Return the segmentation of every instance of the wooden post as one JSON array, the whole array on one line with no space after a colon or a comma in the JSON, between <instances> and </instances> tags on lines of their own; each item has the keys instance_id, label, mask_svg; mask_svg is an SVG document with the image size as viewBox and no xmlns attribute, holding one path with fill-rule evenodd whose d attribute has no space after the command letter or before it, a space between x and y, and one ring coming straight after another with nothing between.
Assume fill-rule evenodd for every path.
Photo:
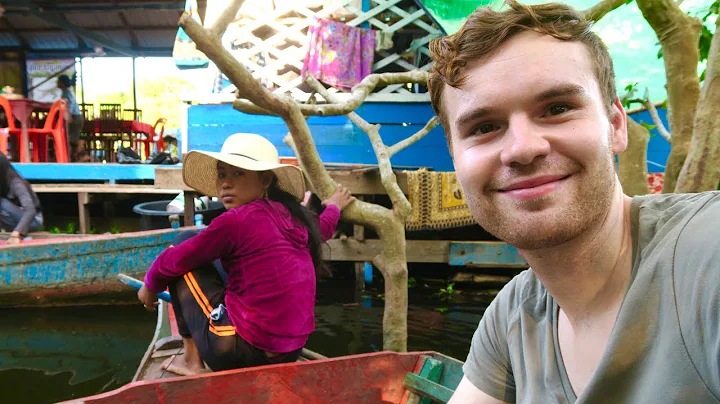
<instances>
[{"instance_id":1,"label":"wooden post","mask_svg":"<svg viewBox=\"0 0 720 404\"><path fill-rule=\"evenodd\" d=\"M89 194L86 192L79 192L78 195L79 224L79 232L82 234L88 234L90 227L90 218L88 205L89 201Z\"/></svg>"},{"instance_id":2,"label":"wooden post","mask_svg":"<svg viewBox=\"0 0 720 404\"><path fill-rule=\"evenodd\" d=\"M195 207L194 203L194 199L198 196L198 192L186 190L184 193L184 226L193 226L194 224Z\"/></svg>"},{"instance_id":3,"label":"wooden post","mask_svg":"<svg viewBox=\"0 0 720 404\"><path fill-rule=\"evenodd\" d=\"M364 262L354 262L355 270L355 287L356 291L365 291L365 272L364 268L365 264ZM364 241L364 227L360 225L354 225L353 229L354 238L359 241Z\"/></svg>"},{"instance_id":4,"label":"wooden post","mask_svg":"<svg viewBox=\"0 0 720 404\"><path fill-rule=\"evenodd\" d=\"M364 270L365 262L354 262L355 270L355 288L356 292L361 292L365 290L365 268ZM355 224L353 227L353 238L360 242L364 242L364 226ZM356 198L359 200L363 200L363 196L359 195Z\"/></svg>"}]
</instances>

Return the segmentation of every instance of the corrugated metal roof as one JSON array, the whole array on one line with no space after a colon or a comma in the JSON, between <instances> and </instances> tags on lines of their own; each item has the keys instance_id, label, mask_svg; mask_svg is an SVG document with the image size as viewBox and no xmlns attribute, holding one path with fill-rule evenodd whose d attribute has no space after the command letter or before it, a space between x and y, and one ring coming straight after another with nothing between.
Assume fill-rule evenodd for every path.
<instances>
[{"instance_id":1,"label":"corrugated metal roof","mask_svg":"<svg viewBox=\"0 0 720 404\"><path fill-rule=\"evenodd\" d=\"M78 41L76 36L70 33L64 32L56 32L52 33L48 32L29 32L22 34L31 48L42 50L67 49L73 49L78 48Z\"/></svg>"},{"instance_id":2,"label":"corrugated metal roof","mask_svg":"<svg viewBox=\"0 0 720 404\"><path fill-rule=\"evenodd\" d=\"M177 29L177 23L184 9L185 0L37 0L1 0L6 13L0 19L0 48L21 48L31 55L36 54L68 57L86 55L97 46L102 46L107 55L142 56L171 56ZM206 5L206 0L197 0L202 14Z\"/></svg>"},{"instance_id":3,"label":"corrugated metal roof","mask_svg":"<svg viewBox=\"0 0 720 404\"><path fill-rule=\"evenodd\" d=\"M152 48L164 46L166 41L166 38L171 37L174 39L178 29L171 29L173 30L161 31L135 31L139 46L143 47Z\"/></svg>"},{"instance_id":4,"label":"corrugated metal roof","mask_svg":"<svg viewBox=\"0 0 720 404\"><path fill-rule=\"evenodd\" d=\"M21 46L21 44L17 38L17 37L11 34L4 33L0 33L0 47L17 47Z\"/></svg>"},{"instance_id":5,"label":"corrugated metal roof","mask_svg":"<svg viewBox=\"0 0 720 404\"><path fill-rule=\"evenodd\" d=\"M176 26L178 22L180 14L170 13L160 10L144 10L130 9L128 10L124 10L123 13L131 24L136 27L172 26Z\"/></svg>"},{"instance_id":6,"label":"corrugated metal roof","mask_svg":"<svg viewBox=\"0 0 720 404\"><path fill-rule=\"evenodd\" d=\"M76 25L87 28L110 27L124 27L124 24L117 11L99 11L95 12L78 12L66 13L67 20Z\"/></svg>"}]
</instances>

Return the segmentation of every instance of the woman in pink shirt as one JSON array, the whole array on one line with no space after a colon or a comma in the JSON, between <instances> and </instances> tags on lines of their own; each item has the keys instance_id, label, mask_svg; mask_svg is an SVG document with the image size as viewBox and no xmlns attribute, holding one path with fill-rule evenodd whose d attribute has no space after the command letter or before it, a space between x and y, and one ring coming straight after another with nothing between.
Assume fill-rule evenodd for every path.
<instances>
[{"instance_id":1,"label":"woman in pink shirt","mask_svg":"<svg viewBox=\"0 0 720 404\"><path fill-rule=\"evenodd\" d=\"M305 182L301 169L292 165L280 164L276 148L265 138L252 134L234 134L227 139L219 153L190 151L183 161L183 178L187 185L208 196L219 196L227 211L212 221L208 227L189 238L183 234L153 262L145 277L145 284L137 295L148 310L154 310L157 303L157 294L169 286L180 334L183 338L184 354L166 361L163 366L169 371L183 375L196 374L206 370L205 364L214 371L275 363L296 361L314 326L314 309L316 286L316 274L326 270L321 257L321 244L332 236L339 220L341 210L355 199L340 185L330 198L323 202L325 210L318 216L300 204L305 194ZM212 264L218 258L227 274L226 284Z\"/></svg>"}]
</instances>

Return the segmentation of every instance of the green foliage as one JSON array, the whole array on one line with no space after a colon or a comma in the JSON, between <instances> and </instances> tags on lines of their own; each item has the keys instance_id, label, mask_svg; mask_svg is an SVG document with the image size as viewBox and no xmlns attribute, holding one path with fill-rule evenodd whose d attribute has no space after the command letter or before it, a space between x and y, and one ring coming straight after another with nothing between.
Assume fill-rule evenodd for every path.
<instances>
[{"instance_id":1,"label":"green foliage","mask_svg":"<svg viewBox=\"0 0 720 404\"><path fill-rule=\"evenodd\" d=\"M636 95L637 90L638 92L639 82L634 82L627 85L624 89L625 93L620 96L621 102L625 109L629 109L633 103L643 103Z\"/></svg>"},{"instance_id":2,"label":"green foliage","mask_svg":"<svg viewBox=\"0 0 720 404\"><path fill-rule=\"evenodd\" d=\"M441 313L444 313L448 311L448 308L446 307L437 307L439 308L435 308L434 310Z\"/></svg>"},{"instance_id":3,"label":"green foliage","mask_svg":"<svg viewBox=\"0 0 720 404\"><path fill-rule=\"evenodd\" d=\"M452 300L453 293L454 294L458 292L454 289L454 282L450 282L445 288L441 288L439 291L434 294L439 297L443 300Z\"/></svg>"},{"instance_id":4,"label":"green foliage","mask_svg":"<svg viewBox=\"0 0 720 404\"><path fill-rule=\"evenodd\" d=\"M49 233L54 234L73 234L77 233L77 227L76 223L72 222L68 223L67 223L64 230L60 229L59 227L55 226L49 229Z\"/></svg>"},{"instance_id":5,"label":"green foliage","mask_svg":"<svg viewBox=\"0 0 720 404\"><path fill-rule=\"evenodd\" d=\"M120 229L116 226L118 225L113 225L110 230L111 235L112 234L116 234L120 233Z\"/></svg>"},{"instance_id":6,"label":"green foliage","mask_svg":"<svg viewBox=\"0 0 720 404\"><path fill-rule=\"evenodd\" d=\"M408 280L408 289L410 289L414 288L417 284L417 282L415 278L413 277L409 277Z\"/></svg>"},{"instance_id":7,"label":"green foliage","mask_svg":"<svg viewBox=\"0 0 720 404\"><path fill-rule=\"evenodd\" d=\"M644 122L640 122L641 127L642 126L649 131L653 130L654 129L658 127L655 125L649 124ZM652 133L651 134L652 136Z\"/></svg>"}]
</instances>

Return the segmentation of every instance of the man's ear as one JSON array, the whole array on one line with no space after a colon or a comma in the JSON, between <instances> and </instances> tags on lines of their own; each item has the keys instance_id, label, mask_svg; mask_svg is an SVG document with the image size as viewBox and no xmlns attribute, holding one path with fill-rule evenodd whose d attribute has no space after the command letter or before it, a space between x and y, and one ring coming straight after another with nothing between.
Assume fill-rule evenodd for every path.
<instances>
[{"instance_id":1,"label":"man's ear","mask_svg":"<svg viewBox=\"0 0 720 404\"><path fill-rule=\"evenodd\" d=\"M628 118L625 110L619 97L616 97L615 100L611 106L609 119L610 119L611 130L610 137L610 146L613 154L621 154L627 147L628 143L627 120Z\"/></svg>"}]
</instances>

